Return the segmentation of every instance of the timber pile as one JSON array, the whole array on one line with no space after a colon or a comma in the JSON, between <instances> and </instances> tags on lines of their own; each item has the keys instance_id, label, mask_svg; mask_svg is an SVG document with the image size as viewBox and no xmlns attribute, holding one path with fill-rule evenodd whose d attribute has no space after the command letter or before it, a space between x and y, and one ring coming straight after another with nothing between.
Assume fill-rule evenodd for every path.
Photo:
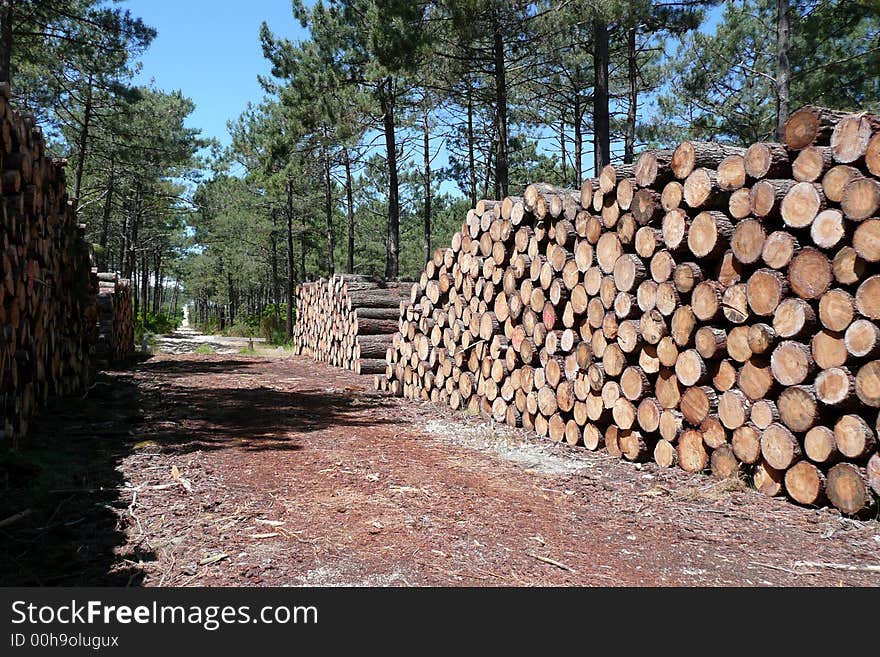
<instances>
[{"instance_id":1,"label":"timber pile","mask_svg":"<svg viewBox=\"0 0 880 657\"><path fill-rule=\"evenodd\" d=\"M120 278L118 273L97 273L98 284L97 307L97 332L94 355L97 366L106 367L119 362L132 353L134 349L134 323L132 313L131 284L129 280Z\"/></svg>"},{"instance_id":2,"label":"timber pile","mask_svg":"<svg viewBox=\"0 0 880 657\"><path fill-rule=\"evenodd\" d=\"M90 254L84 234L85 227L78 224L75 209L67 197L63 162L47 157L44 139L33 118L14 111L8 102L9 88L3 83L0 88L0 168L2 199L0 206L0 329L0 394L4 416L0 437L14 442L27 433L28 425L37 407L45 403L50 395L65 395L82 392L90 381L90 339L96 319L93 279L90 275Z\"/></svg>"},{"instance_id":3,"label":"timber pile","mask_svg":"<svg viewBox=\"0 0 880 657\"><path fill-rule=\"evenodd\" d=\"M296 288L297 321L293 336L293 345L295 353L311 356L317 361L352 370L359 374L373 374L386 371L386 352L398 327L401 305L407 294L406 289L398 283L386 283L370 277L353 275L339 275L331 278L303 284Z\"/></svg>"},{"instance_id":4,"label":"timber pile","mask_svg":"<svg viewBox=\"0 0 880 657\"><path fill-rule=\"evenodd\" d=\"M536 431L539 435L623 457L723 477L746 475L768 496L785 494L805 506L829 502L846 514L858 514L872 504L871 489L880 493L880 458L876 452L880 390L880 116L846 115L808 106L791 115L783 143L759 143L746 148L686 141L673 151L645 152L633 166L607 166L577 192L540 184L529 185L522 198L478 202L447 249L439 249L411 293L377 388L410 398L443 403Z\"/></svg>"}]
</instances>

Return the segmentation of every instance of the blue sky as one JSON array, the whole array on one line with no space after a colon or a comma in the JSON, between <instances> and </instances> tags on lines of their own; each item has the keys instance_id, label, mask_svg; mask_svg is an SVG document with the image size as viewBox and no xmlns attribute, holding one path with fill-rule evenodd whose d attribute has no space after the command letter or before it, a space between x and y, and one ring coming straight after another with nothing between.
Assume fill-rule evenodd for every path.
<instances>
[{"instance_id":1,"label":"blue sky","mask_svg":"<svg viewBox=\"0 0 880 657\"><path fill-rule=\"evenodd\" d=\"M226 123L239 116L249 102L259 102L264 95L256 76L269 74L268 62L263 57L259 40L260 25L265 20L276 34L295 40L308 36L292 15L290 0L242 0L235 2L227 0L129 0L121 5L158 30L158 36L141 59L144 67L136 82L146 84L152 81L157 88L168 91L179 89L195 102L196 110L187 122L190 126L200 128L204 137L215 138L224 145L230 144ZM724 6L711 9L701 30L708 32L715 29ZM441 167L448 162L443 149L434 164ZM447 180L442 191L453 191L455 184ZM588 171L592 157L588 152L584 159ZM591 148L591 137L587 137L587 150ZM648 114L651 108L647 105L641 111ZM543 149L557 146L541 144ZM614 144L615 152L623 147Z\"/></svg>"},{"instance_id":2,"label":"blue sky","mask_svg":"<svg viewBox=\"0 0 880 657\"><path fill-rule=\"evenodd\" d=\"M256 75L269 73L268 63L263 57L259 40L260 25L265 20L275 33L293 39L303 38L306 34L292 16L290 0L246 0L234 2L223 0L129 0L121 5L158 30L158 36L141 59L144 68L136 81L148 84L152 78L157 88L168 91L179 89L196 103L196 109L188 124L202 129L203 136L216 138L224 144L230 143L225 123L241 114L249 101L257 102L264 96Z\"/></svg>"}]
</instances>

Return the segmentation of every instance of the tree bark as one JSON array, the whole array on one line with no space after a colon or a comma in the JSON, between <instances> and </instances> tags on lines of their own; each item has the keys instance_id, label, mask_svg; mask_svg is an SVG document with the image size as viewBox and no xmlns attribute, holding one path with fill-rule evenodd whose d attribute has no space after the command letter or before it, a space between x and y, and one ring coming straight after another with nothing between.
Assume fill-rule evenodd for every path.
<instances>
[{"instance_id":1,"label":"tree bark","mask_svg":"<svg viewBox=\"0 0 880 657\"><path fill-rule=\"evenodd\" d=\"M389 172L388 219L387 226L385 279L391 279L399 277L399 219L400 215L396 141L394 112L395 100L394 80L393 76L387 76L379 86L379 98L383 115L383 119L387 164Z\"/></svg>"},{"instance_id":2,"label":"tree bark","mask_svg":"<svg viewBox=\"0 0 880 657\"><path fill-rule=\"evenodd\" d=\"M624 164L631 164L634 160L635 139L638 96L638 75L636 43L637 28L633 27L628 30L627 37L627 56L629 91L629 99L626 124L624 151Z\"/></svg>"},{"instance_id":3,"label":"tree bark","mask_svg":"<svg viewBox=\"0 0 880 657\"><path fill-rule=\"evenodd\" d=\"M278 274L277 234L277 210L273 209L271 213L273 228L270 234L271 250L271 267L273 303L275 308L275 318L276 322L280 321L280 290Z\"/></svg>"},{"instance_id":4,"label":"tree bark","mask_svg":"<svg viewBox=\"0 0 880 657\"><path fill-rule=\"evenodd\" d=\"M332 277L335 272L334 253L333 212L332 183L329 148L325 143L323 150L324 180L325 192L325 208L327 259L327 267L328 275ZM326 126L324 134L326 140L327 135Z\"/></svg>"},{"instance_id":5,"label":"tree bark","mask_svg":"<svg viewBox=\"0 0 880 657\"><path fill-rule=\"evenodd\" d=\"M89 130L92 112L93 93L92 90L92 76L90 75L88 79L88 85L83 112L82 123L80 127L80 132L77 144L77 152L78 158L75 173L73 192L72 196L78 204L80 196L84 167L88 144Z\"/></svg>"},{"instance_id":6,"label":"tree bark","mask_svg":"<svg viewBox=\"0 0 880 657\"><path fill-rule=\"evenodd\" d=\"M477 202L477 185L476 176L475 153L473 114L472 86L468 85L467 100L467 126L468 154L470 189L471 207L475 207Z\"/></svg>"},{"instance_id":7,"label":"tree bark","mask_svg":"<svg viewBox=\"0 0 880 657\"><path fill-rule=\"evenodd\" d=\"M350 154L348 148L344 146L343 150L346 181L347 212L348 226L347 273L352 274L354 272L355 225L351 169Z\"/></svg>"},{"instance_id":8,"label":"tree bark","mask_svg":"<svg viewBox=\"0 0 880 657\"><path fill-rule=\"evenodd\" d=\"M0 81L5 81L11 84L11 55L13 47L13 8L16 0L3 0L0 3Z\"/></svg>"},{"instance_id":9,"label":"tree bark","mask_svg":"<svg viewBox=\"0 0 880 657\"><path fill-rule=\"evenodd\" d=\"M504 36L497 6L493 14L493 41L494 75L496 99L496 128L497 148L495 172L499 199L508 196L509 178L508 133L507 89L504 44Z\"/></svg>"},{"instance_id":10,"label":"tree bark","mask_svg":"<svg viewBox=\"0 0 880 657\"><path fill-rule=\"evenodd\" d=\"M113 193L114 192L115 160L112 154L109 167L107 187L102 216L102 220L101 231L99 240L100 252L97 258L97 262L99 271L106 271L109 259L107 252L109 233L109 226L111 217Z\"/></svg>"},{"instance_id":11,"label":"tree bark","mask_svg":"<svg viewBox=\"0 0 880 657\"><path fill-rule=\"evenodd\" d=\"M432 257L432 253L431 244L432 240L431 229L432 209L431 205L432 199L431 176L430 137L429 114L426 108L423 118L424 179L424 261L427 263Z\"/></svg>"},{"instance_id":12,"label":"tree bark","mask_svg":"<svg viewBox=\"0 0 880 657\"><path fill-rule=\"evenodd\" d=\"M776 76L777 98L777 138L781 140L784 133L785 124L788 119L790 110L790 99L791 67L789 58L790 52L790 0L777 0L777 63Z\"/></svg>"},{"instance_id":13,"label":"tree bark","mask_svg":"<svg viewBox=\"0 0 880 657\"><path fill-rule=\"evenodd\" d=\"M609 40L607 24L603 19L596 18L593 25L595 49L594 56L594 98L593 102L594 110L594 161L595 175L598 175L602 168L610 163L610 133L608 76L609 58Z\"/></svg>"},{"instance_id":14,"label":"tree bark","mask_svg":"<svg viewBox=\"0 0 880 657\"><path fill-rule=\"evenodd\" d=\"M292 337L293 333L293 283L295 263L294 259L293 238L293 193L292 182L289 178L286 182L286 205L285 210L287 226L287 262L288 266L286 286L286 334L288 342ZM305 270L303 268L303 278L305 274Z\"/></svg>"}]
</instances>

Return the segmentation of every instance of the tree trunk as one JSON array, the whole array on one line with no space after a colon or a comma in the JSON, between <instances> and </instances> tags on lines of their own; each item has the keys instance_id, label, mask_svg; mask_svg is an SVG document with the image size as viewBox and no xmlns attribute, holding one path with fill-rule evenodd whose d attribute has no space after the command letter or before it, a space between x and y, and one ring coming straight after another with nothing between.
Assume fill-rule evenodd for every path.
<instances>
[{"instance_id":1,"label":"tree trunk","mask_svg":"<svg viewBox=\"0 0 880 657\"><path fill-rule=\"evenodd\" d=\"M432 207L431 168L430 145L429 114L427 110L424 112L423 123L424 131L423 135L424 159L424 248L424 261L427 263L432 257L432 237L431 233Z\"/></svg>"},{"instance_id":2,"label":"tree trunk","mask_svg":"<svg viewBox=\"0 0 880 657\"><path fill-rule=\"evenodd\" d=\"M388 75L379 86L379 97L383 116L386 150L386 156L389 173L388 219L386 243L386 256L385 279L393 279L399 277L399 196L396 143L394 109L395 101L394 78Z\"/></svg>"},{"instance_id":3,"label":"tree trunk","mask_svg":"<svg viewBox=\"0 0 880 657\"><path fill-rule=\"evenodd\" d=\"M781 139L784 133L784 127L789 116L790 102L791 67L789 58L790 50L790 0L777 0L777 61L776 80L777 102L777 138Z\"/></svg>"},{"instance_id":4,"label":"tree trunk","mask_svg":"<svg viewBox=\"0 0 880 657\"><path fill-rule=\"evenodd\" d=\"M575 162L574 167L574 172L575 176L574 187L579 188L583 181L582 170L582 148L583 144L582 131L583 111L581 107L581 102L580 93L576 93L574 97L574 158Z\"/></svg>"},{"instance_id":5,"label":"tree trunk","mask_svg":"<svg viewBox=\"0 0 880 657\"><path fill-rule=\"evenodd\" d=\"M609 42L608 29L604 20L597 18L594 22L594 40L595 44L594 61L594 122L593 126L594 134L594 168L596 177L605 165L610 164L610 130L608 77L609 55Z\"/></svg>"},{"instance_id":6,"label":"tree trunk","mask_svg":"<svg viewBox=\"0 0 880 657\"><path fill-rule=\"evenodd\" d=\"M638 74L636 44L637 29L633 27L628 30L627 56L629 91L629 99L626 123L624 154L624 163L629 164L634 161L634 156L638 94Z\"/></svg>"},{"instance_id":7,"label":"tree trunk","mask_svg":"<svg viewBox=\"0 0 880 657\"><path fill-rule=\"evenodd\" d=\"M10 67L13 44L13 7L16 0L3 0L0 3L0 81L5 81L11 84L11 69Z\"/></svg>"},{"instance_id":8,"label":"tree trunk","mask_svg":"<svg viewBox=\"0 0 880 657\"><path fill-rule=\"evenodd\" d=\"M230 324L234 324L237 312L236 296L236 292L231 270L227 268L227 291L229 311L229 320Z\"/></svg>"},{"instance_id":9,"label":"tree trunk","mask_svg":"<svg viewBox=\"0 0 880 657\"><path fill-rule=\"evenodd\" d=\"M467 95L467 130L470 187L471 207L475 207L477 202L477 187L475 157L475 151L473 117L473 104L471 88L469 84Z\"/></svg>"},{"instance_id":10,"label":"tree trunk","mask_svg":"<svg viewBox=\"0 0 880 657\"><path fill-rule=\"evenodd\" d=\"M80 197L81 187L88 144L89 130L91 118L93 97L92 90L92 76L90 75L88 79L88 83L82 121L77 147L77 152L78 158L75 173L73 192L72 196L78 202Z\"/></svg>"},{"instance_id":11,"label":"tree trunk","mask_svg":"<svg viewBox=\"0 0 880 657\"><path fill-rule=\"evenodd\" d=\"M560 141L561 165L562 183L564 186L567 182L567 158L566 145L565 122L565 115L563 110L560 115L559 139Z\"/></svg>"},{"instance_id":12,"label":"tree trunk","mask_svg":"<svg viewBox=\"0 0 880 657\"><path fill-rule=\"evenodd\" d=\"M327 266L328 276L332 276L335 272L334 253L333 212L332 185L331 177L329 149L325 143L323 148L324 181L325 191L325 210L326 232L327 256ZM326 126L324 132L325 140L327 136Z\"/></svg>"},{"instance_id":13,"label":"tree trunk","mask_svg":"<svg viewBox=\"0 0 880 657\"><path fill-rule=\"evenodd\" d=\"M505 61L504 43L501 23L496 9L494 14L493 39L494 74L496 101L496 127L497 149L495 168L495 177L498 188L498 198L508 197L509 179L508 131L507 89Z\"/></svg>"},{"instance_id":14,"label":"tree trunk","mask_svg":"<svg viewBox=\"0 0 880 657\"><path fill-rule=\"evenodd\" d=\"M292 338L293 332L293 283L295 263L294 259L293 238L293 193L292 182L289 178L286 182L286 205L285 210L287 226L287 262L288 268L286 286L286 336L288 341ZM305 275L304 262L303 263L303 276Z\"/></svg>"},{"instance_id":15,"label":"tree trunk","mask_svg":"<svg viewBox=\"0 0 880 657\"><path fill-rule=\"evenodd\" d=\"M271 267L273 302L275 309L275 316L276 322L280 322L280 290L278 274L277 234L277 210L273 209L271 213L273 228L270 234L271 250Z\"/></svg>"},{"instance_id":16,"label":"tree trunk","mask_svg":"<svg viewBox=\"0 0 880 657\"><path fill-rule=\"evenodd\" d=\"M107 252L109 232L109 226L112 208L112 200L114 189L114 169L115 161L113 156L111 155L106 194L103 208L101 232L99 240L100 252L97 261L99 271L106 271L108 264L108 256Z\"/></svg>"},{"instance_id":17,"label":"tree trunk","mask_svg":"<svg viewBox=\"0 0 880 657\"><path fill-rule=\"evenodd\" d=\"M347 212L348 226L347 272L348 273L354 273L355 224L353 198L350 155L348 148L344 146L343 150L346 181Z\"/></svg>"}]
</instances>

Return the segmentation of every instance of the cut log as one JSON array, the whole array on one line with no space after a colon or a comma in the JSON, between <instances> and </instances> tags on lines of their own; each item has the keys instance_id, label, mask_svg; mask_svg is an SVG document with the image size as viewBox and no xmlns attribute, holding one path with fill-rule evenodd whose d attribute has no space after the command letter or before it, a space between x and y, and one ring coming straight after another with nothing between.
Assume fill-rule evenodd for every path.
<instances>
[{"instance_id":1,"label":"cut log","mask_svg":"<svg viewBox=\"0 0 880 657\"><path fill-rule=\"evenodd\" d=\"M669 468L677 464L677 452L675 446L671 443L665 440L659 440L655 445L653 454L654 460L660 467Z\"/></svg>"},{"instance_id":2,"label":"cut log","mask_svg":"<svg viewBox=\"0 0 880 657\"><path fill-rule=\"evenodd\" d=\"M754 313L760 316L772 316L788 291L788 285L785 277L779 272L773 269L764 268L758 270L750 276L747 285L747 293L748 305Z\"/></svg>"},{"instance_id":3,"label":"cut log","mask_svg":"<svg viewBox=\"0 0 880 657\"><path fill-rule=\"evenodd\" d=\"M780 393L777 403L779 415L783 424L794 432L802 433L807 431L815 425L819 418L819 410L816 392L809 386L793 386L785 389Z\"/></svg>"},{"instance_id":4,"label":"cut log","mask_svg":"<svg viewBox=\"0 0 880 657\"><path fill-rule=\"evenodd\" d=\"M800 150L813 144L825 144L829 143L834 126L844 117L844 113L829 109L810 106L805 106L790 115L783 128L782 141L790 150Z\"/></svg>"},{"instance_id":5,"label":"cut log","mask_svg":"<svg viewBox=\"0 0 880 657\"><path fill-rule=\"evenodd\" d=\"M876 495L880 496L880 454L876 453L869 458L866 468L867 472L867 483Z\"/></svg>"},{"instance_id":6,"label":"cut log","mask_svg":"<svg viewBox=\"0 0 880 657\"><path fill-rule=\"evenodd\" d=\"M851 114L840 119L835 125L830 138L830 145L835 161L843 163L854 163L865 155L874 130L880 129L880 118L864 113L858 114Z\"/></svg>"},{"instance_id":7,"label":"cut log","mask_svg":"<svg viewBox=\"0 0 880 657\"><path fill-rule=\"evenodd\" d=\"M874 431L861 416L853 414L841 416L834 426L834 433L835 443L839 452L844 456L853 460L860 460L873 452L877 442Z\"/></svg>"},{"instance_id":8,"label":"cut log","mask_svg":"<svg viewBox=\"0 0 880 657\"><path fill-rule=\"evenodd\" d=\"M844 237L846 233L843 216L841 212L835 209L828 209L819 213L814 220L810 228L810 235L814 244L824 249L829 249L838 245Z\"/></svg>"},{"instance_id":9,"label":"cut log","mask_svg":"<svg viewBox=\"0 0 880 657\"><path fill-rule=\"evenodd\" d=\"M704 471L708 464L709 456L704 446L702 434L698 430L692 429L688 429L682 433L678 440L677 449L677 459L680 467L688 472L696 473Z\"/></svg>"},{"instance_id":10,"label":"cut log","mask_svg":"<svg viewBox=\"0 0 880 657\"><path fill-rule=\"evenodd\" d=\"M795 187L797 183L788 179L778 180L769 179L756 182L751 188L749 194L749 204L751 212L758 217L778 217L780 213L782 204L788 193Z\"/></svg>"},{"instance_id":11,"label":"cut log","mask_svg":"<svg viewBox=\"0 0 880 657\"><path fill-rule=\"evenodd\" d=\"M782 269L788 266L799 247L797 240L792 234L786 231L775 231L769 235L765 241L762 253L762 259L767 266L776 269Z\"/></svg>"},{"instance_id":12,"label":"cut log","mask_svg":"<svg viewBox=\"0 0 880 657\"><path fill-rule=\"evenodd\" d=\"M816 397L824 404L830 406L837 406L850 403L855 400L855 377L844 367L835 367L823 370L817 374L815 382Z\"/></svg>"},{"instance_id":13,"label":"cut log","mask_svg":"<svg viewBox=\"0 0 880 657\"><path fill-rule=\"evenodd\" d=\"M761 223L754 219L747 219L736 224L731 241L731 248L738 261L744 264L754 264L760 260L766 238L766 233Z\"/></svg>"},{"instance_id":14,"label":"cut log","mask_svg":"<svg viewBox=\"0 0 880 657\"><path fill-rule=\"evenodd\" d=\"M767 462L762 459L755 466L753 474L753 481L755 488L766 496L773 497L780 495L783 489L783 484L784 472L772 468Z\"/></svg>"},{"instance_id":15,"label":"cut log","mask_svg":"<svg viewBox=\"0 0 880 657\"><path fill-rule=\"evenodd\" d=\"M880 407L880 360L873 360L862 366L858 371L856 375L856 393L861 402L871 407L875 408Z\"/></svg>"},{"instance_id":16,"label":"cut log","mask_svg":"<svg viewBox=\"0 0 880 657\"><path fill-rule=\"evenodd\" d=\"M841 204L841 208L847 218L856 221L861 221L877 214L880 204L880 182L869 178L862 178L850 181L845 188Z\"/></svg>"},{"instance_id":17,"label":"cut log","mask_svg":"<svg viewBox=\"0 0 880 657\"><path fill-rule=\"evenodd\" d=\"M784 479L786 491L792 499L801 504L812 506L821 504L825 498L825 477L820 470L807 461L800 461L786 471Z\"/></svg>"},{"instance_id":18,"label":"cut log","mask_svg":"<svg viewBox=\"0 0 880 657\"><path fill-rule=\"evenodd\" d=\"M867 266L864 260L862 260L851 246L845 246L838 251L833 260L832 269L835 278L839 283L846 284L855 284L865 276Z\"/></svg>"},{"instance_id":19,"label":"cut log","mask_svg":"<svg viewBox=\"0 0 880 657\"><path fill-rule=\"evenodd\" d=\"M852 245L859 257L868 262L876 262L880 261L880 219L870 219L860 224L853 235Z\"/></svg>"},{"instance_id":20,"label":"cut log","mask_svg":"<svg viewBox=\"0 0 880 657\"><path fill-rule=\"evenodd\" d=\"M696 386L687 389L681 397L680 409L685 419L692 425L699 426L710 414L716 412L718 399L714 390L706 386Z\"/></svg>"},{"instance_id":21,"label":"cut log","mask_svg":"<svg viewBox=\"0 0 880 657\"><path fill-rule=\"evenodd\" d=\"M733 234L733 227L729 219L722 213L714 211L701 212L693 221L688 234L688 247L691 253L700 258L711 258L719 256L726 249Z\"/></svg>"},{"instance_id":22,"label":"cut log","mask_svg":"<svg viewBox=\"0 0 880 657\"><path fill-rule=\"evenodd\" d=\"M857 466L849 463L839 463L831 468L827 473L826 490L828 498L835 507L844 513L851 515L856 515L865 509L870 504L870 499L863 475Z\"/></svg>"},{"instance_id":23,"label":"cut log","mask_svg":"<svg viewBox=\"0 0 880 657\"><path fill-rule=\"evenodd\" d=\"M828 289L833 279L832 267L827 257L817 249L806 247L794 256L789 267L788 276L792 291L803 299L816 299L823 295Z\"/></svg>"},{"instance_id":24,"label":"cut log","mask_svg":"<svg viewBox=\"0 0 880 657\"><path fill-rule=\"evenodd\" d=\"M873 358L880 354L880 328L874 323L866 319L860 319L855 321L847 327L844 340L846 351L851 355L858 358Z\"/></svg>"},{"instance_id":25,"label":"cut log","mask_svg":"<svg viewBox=\"0 0 880 657\"><path fill-rule=\"evenodd\" d=\"M810 429L807 433L804 439L804 450L808 458L815 463L822 464L827 464L836 461L838 457L838 452L834 436L834 432L826 426L818 425Z\"/></svg>"},{"instance_id":26,"label":"cut log","mask_svg":"<svg viewBox=\"0 0 880 657\"><path fill-rule=\"evenodd\" d=\"M741 475L742 464L735 454L732 448L728 445L723 445L712 452L710 460L710 466L713 476L719 479L724 479L737 478Z\"/></svg>"},{"instance_id":27,"label":"cut log","mask_svg":"<svg viewBox=\"0 0 880 657\"><path fill-rule=\"evenodd\" d=\"M820 185L812 183L802 182L793 186L786 194L781 204L780 213L785 224L794 229L809 227L819 212L825 208L825 197Z\"/></svg>"},{"instance_id":28,"label":"cut log","mask_svg":"<svg viewBox=\"0 0 880 657\"><path fill-rule=\"evenodd\" d=\"M778 423L774 423L762 432L761 441L762 456L765 462L776 470L783 471L801 458L802 452L799 442L789 429Z\"/></svg>"},{"instance_id":29,"label":"cut log","mask_svg":"<svg viewBox=\"0 0 880 657\"><path fill-rule=\"evenodd\" d=\"M748 176L754 179L769 178L779 178L789 176L791 172L789 157L783 144L762 142L751 145L747 150L745 156L745 169Z\"/></svg>"}]
</instances>

